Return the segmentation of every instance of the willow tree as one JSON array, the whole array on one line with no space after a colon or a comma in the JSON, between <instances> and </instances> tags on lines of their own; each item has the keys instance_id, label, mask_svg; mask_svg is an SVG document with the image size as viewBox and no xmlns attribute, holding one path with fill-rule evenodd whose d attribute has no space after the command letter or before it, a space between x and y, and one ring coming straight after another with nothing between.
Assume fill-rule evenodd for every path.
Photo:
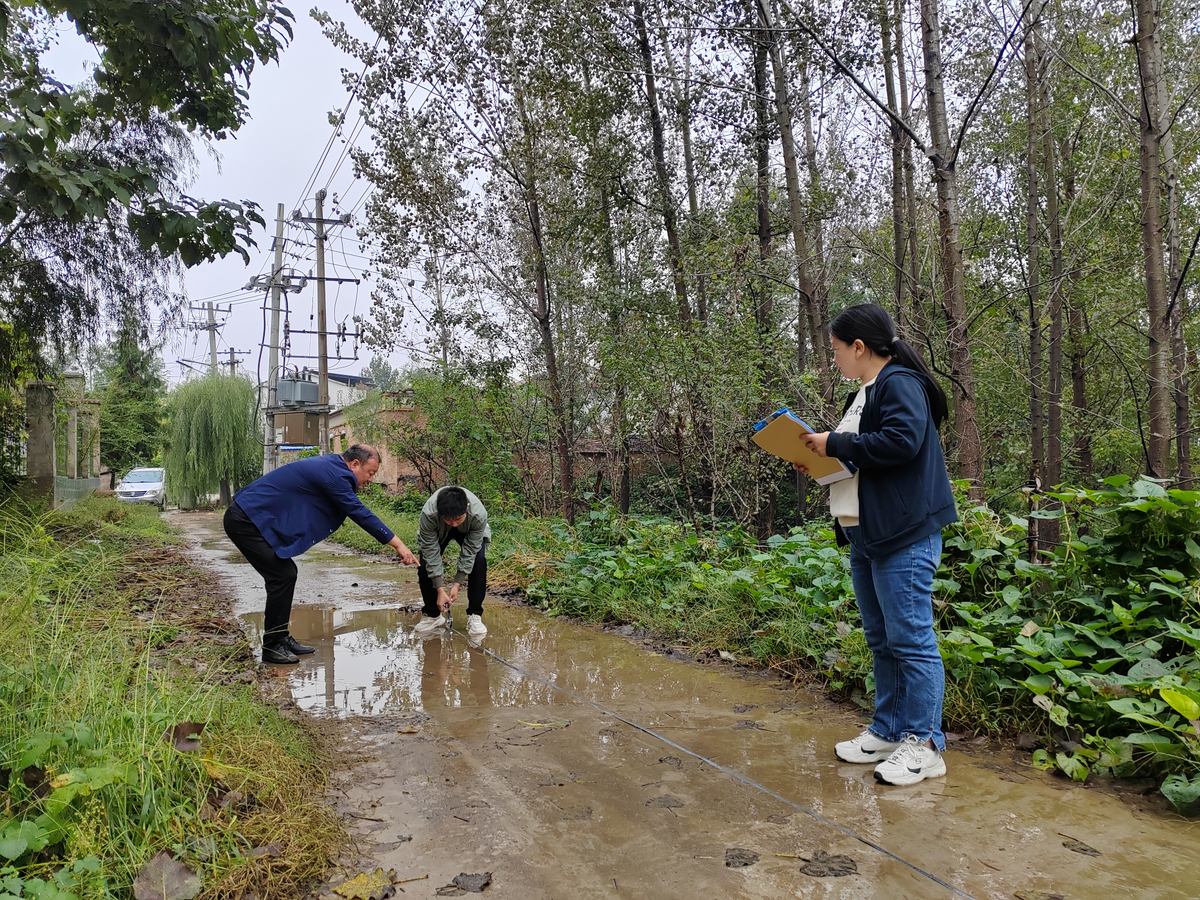
<instances>
[{"instance_id":1,"label":"willow tree","mask_svg":"<svg viewBox=\"0 0 1200 900\"><path fill-rule=\"evenodd\" d=\"M167 493L172 501L189 507L219 489L222 504L228 505L234 490L255 477L255 466L261 455L261 445L255 433L255 389L249 379L216 374L190 381L176 388L169 397L168 445L164 454Z\"/></svg>"}]
</instances>

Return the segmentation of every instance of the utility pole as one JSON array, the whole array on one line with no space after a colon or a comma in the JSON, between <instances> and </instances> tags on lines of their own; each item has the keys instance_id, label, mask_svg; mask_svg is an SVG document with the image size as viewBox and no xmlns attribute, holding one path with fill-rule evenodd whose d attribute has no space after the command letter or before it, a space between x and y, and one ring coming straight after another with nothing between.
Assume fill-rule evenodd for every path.
<instances>
[{"instance_id":1,"label":"utility pole","mask_svg":"<svg viewBox=\"0 0 1200 900\"><path fill-rule=\"evenodd\" d=\"M273 408L278 404L277 395L279 362L279 335L281 306L283 257L284 243L283 239L285 206L280 202L277 207L276 234L274 248L274 261L271 283L271 328L270 337L268 387L264 431L264 453L263 474L273 471L278 465L278 447L275 442L275 419Z\"/></svg>"},{"instance_id":2,"label":"utility pole","mask_svg":"<svg viewBox=\"0 0 1200 900\"><path fill-rule=\"evenodd\" d=\"M351 219L350 214L343 214L336 218L324 219L324 202L328 192L322 189L315 194L315 217L302 216L299 211L293 212L293 220L311 228L316 240L317 322L319 391L318 398L318 430L319 452L326 455L329 451L329 407L326 296L325 286L328 281L360 283L358 279L348 278L327 278L325 274L325 243L327 226L350 225ZM290 334L312 334L312 331L292 329Z\"/></svg>"},{"instance_id":3,"label":"utility pole","mask_svg":"<svg viewBox=\"0 0 1200 900\"><path fill-rule=\"evenodd\" d=\"M207 328L209 335L210 358L211 374L215 375L218 370L218 361L216 343L216 336L217 326L214 313L214 305L211 301L207 303L208 324Z\"/></svg>"},{"instance_id":4,"label":"utility pole","mask_svg":"<svg viewBox=\"0 0 1200 900\"><path fill-rule=\"evenodd\" d=\"M233 377L236 373L237 359L236 361L235 350L231 347L229 351L229 356L230 376Z\"/></svg>"},{"instance_id":5,"label":"utility pole","mask_svg":"<svg viewBox=\"0 0 1200 900\"><path fill-rule=\"evenodd\" d=\"M319 453L323 455L329 453L329 409L326 302L324 254L325 246L325 223L323 217L323 206L326 195L325 189L319 189L315 197L317 322L319 367L319 390L318 403L320 408L318 426Z\"/></svg>"}]
</instances>

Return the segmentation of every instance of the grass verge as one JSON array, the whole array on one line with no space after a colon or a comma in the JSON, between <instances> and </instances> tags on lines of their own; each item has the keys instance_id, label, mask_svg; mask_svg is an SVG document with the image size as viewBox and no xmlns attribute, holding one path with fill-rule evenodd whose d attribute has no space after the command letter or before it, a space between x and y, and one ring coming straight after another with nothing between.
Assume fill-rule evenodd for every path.
<instances>
[{"instance_id":1,"label":"grass verge","mask_svg":"<svg viewBox=\"0 0 1200 900\"><path fill-rule=\"evenodd\" d=\"M0 599L9 613L0 629L0 755L3 759L5 811L0 820L0 869L9 896L64 899L132 896L132 883L145 862L164 849L200 876L202 898L301 896L346 841L337 816L321 802L326 792L322 753L304 731L258 697L254 662L239 627L227 618L228 603L207 574L190 566L169 529L152 508L93 498L62 512L37 511L12 498L0 504ZM179 723L204 723L198 750L179 751L165 736Z\"/></svg>"}]
</instances>

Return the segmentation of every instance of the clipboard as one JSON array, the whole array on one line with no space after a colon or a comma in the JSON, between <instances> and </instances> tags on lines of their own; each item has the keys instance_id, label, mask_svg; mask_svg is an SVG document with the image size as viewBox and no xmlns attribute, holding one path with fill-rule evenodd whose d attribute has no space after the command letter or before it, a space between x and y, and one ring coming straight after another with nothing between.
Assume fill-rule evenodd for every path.
<instances>
[{"instance_id":1,"label":"clipboard","mask_svg":"<svg viewBox=\"0 0 1200 900\"><path fill-rule=\"evenodd\" d=\"M826 485L853 477L855 472L852 467L835 458L819 456L807 447L803 440L804 435L815 433L815 429L784 407L754 425L752 436L753 441L766 451L791 463L804 465L812 478L822 485Z\"/></svg>"}]
</instances>

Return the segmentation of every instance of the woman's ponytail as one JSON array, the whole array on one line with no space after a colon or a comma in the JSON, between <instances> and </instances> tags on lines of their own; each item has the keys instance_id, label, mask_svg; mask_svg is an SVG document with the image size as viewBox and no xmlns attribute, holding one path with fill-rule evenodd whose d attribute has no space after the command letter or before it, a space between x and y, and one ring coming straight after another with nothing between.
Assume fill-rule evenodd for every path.
<instances>
[{"instance_id":1,"label":"woman's ponytail","mask_svg":"<svg viewBox=\"0 0 1200 900\"><path fill-rule=\"evenodd\" d=\"M894 324L890 316L883 307L873 304L858 304L844 309L831 323L831 332L841 341L847 344L853 344L855 340L861 340L866 347L877 355L892 358L906 368L922 373L926 378L930 410L936 427L940 427L948 415L948 402L944 391L926 364L922 356L912 345L896 336Z\"/></svg>"}]
</instances>

